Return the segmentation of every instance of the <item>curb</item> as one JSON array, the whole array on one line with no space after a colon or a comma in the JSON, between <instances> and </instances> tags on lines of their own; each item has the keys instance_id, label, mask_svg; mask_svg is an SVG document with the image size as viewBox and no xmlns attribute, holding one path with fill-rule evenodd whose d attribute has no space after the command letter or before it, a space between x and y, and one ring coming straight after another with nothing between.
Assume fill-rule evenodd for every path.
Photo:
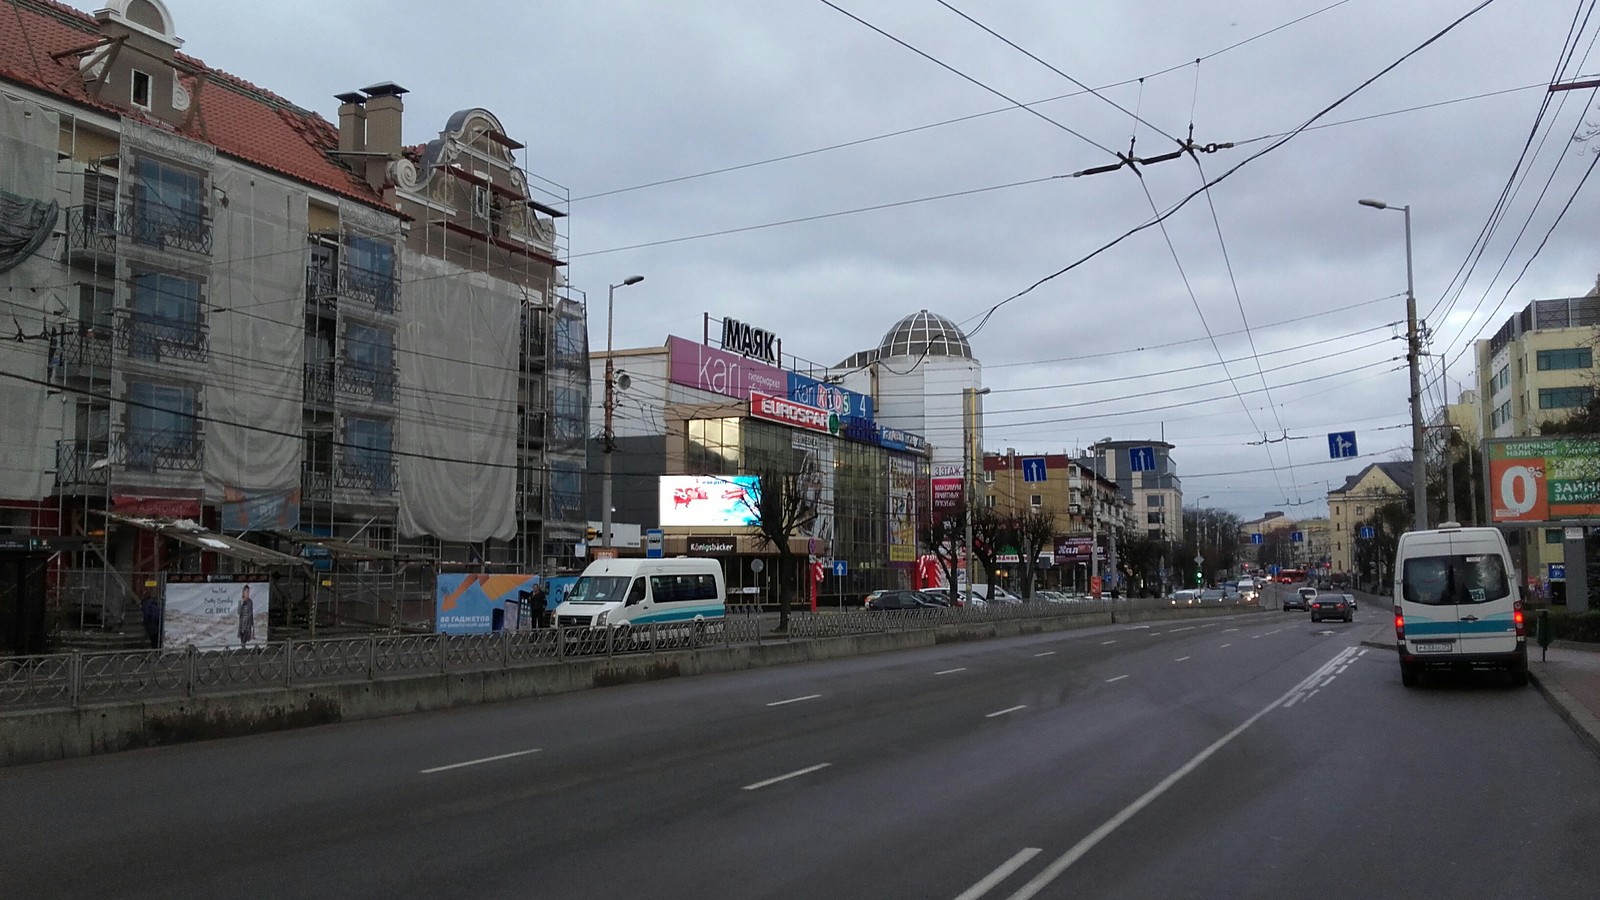
<instances>
[{"instance_id":1,"label":"curb","mask_svg":"<svg viewBox=\"0 0 1600 900\"><path fill-rule=\"evenodd\" d=\"M1600 721L1579 703L1553 678L1546 678L1530 667L1530 680L1558 714L1596 755L1600 757Z\"/></svg>"}]
</instances>

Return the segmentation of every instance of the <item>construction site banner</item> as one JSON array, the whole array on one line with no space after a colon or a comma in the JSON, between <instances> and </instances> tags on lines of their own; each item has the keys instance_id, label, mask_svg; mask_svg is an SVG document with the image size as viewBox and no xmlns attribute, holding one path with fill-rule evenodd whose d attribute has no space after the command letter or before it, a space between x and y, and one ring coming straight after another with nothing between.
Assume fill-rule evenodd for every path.
<instances>
[{"instance_id":1,"label":"construction site banner","mask_svg":"<svg viewBox=\"0 0 1600 900\"><path fill-rule=\"evenodd\" d=\"M1574 435L1542 438L1490 439L1487 445L1489 506L1493 523L1537 524L1588 518L1600 518L1600 435Z\"/></svg>"},{"instance_id":2,"label":"construction site banner","mask_svg":"<svg viewBox=\"0 0 1600 900\"><path fill-rule=\"evenodd\" d=\"M169 649L193 646L199 649L236 649L266 644L268 637L269 580L261 575L211 575L191 576L169 575L166 582L161 620L162 646Z\"/></svg>"},{"instance_id":3,"label":"construction site banner","mask_svg":"<svg viewBox=\"0 0 1600 900\"><path fill-rule=\"evenodd\" d=\"M539 581L539 576L528 574L442 573L436 577L436 632L447 634L489 633L494 630L494 613L496 609L504 610L520 601L524 593L531 594Z\"/></svg>"}]
</instances>

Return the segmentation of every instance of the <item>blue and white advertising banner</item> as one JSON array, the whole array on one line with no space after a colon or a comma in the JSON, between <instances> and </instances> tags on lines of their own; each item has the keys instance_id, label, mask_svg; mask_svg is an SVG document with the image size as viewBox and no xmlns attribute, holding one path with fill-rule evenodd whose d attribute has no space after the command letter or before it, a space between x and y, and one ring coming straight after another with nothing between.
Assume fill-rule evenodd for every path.
<instances>
[{"instance_id":1,"label":"blue and white advertising banner","mask_svg":"<svg viewBox=\"0 0 1600 900\"><path fill-rule=\"evenodd\" d=\"M504 609L519 602L521 591L533 591L540 579L535 574L442 573L436 577L436 632L448 634L490 633L493 629L493 609ZM553 608L555 604L547 602L547 608Z\"/></svg>"},{"instance_id":2,"label":"blue and white advertising banner","mask_svg":"<svg viewBox=\"0 0 1600 900\"><path fill-rule=\"evenodd\" d=\"M793 372L788 372L788 399L795 402L820 408L837 415L840 419L853 418L868 420L874 419L874 408L871 396L858 393Z\"/></svg>"}]
</instances>

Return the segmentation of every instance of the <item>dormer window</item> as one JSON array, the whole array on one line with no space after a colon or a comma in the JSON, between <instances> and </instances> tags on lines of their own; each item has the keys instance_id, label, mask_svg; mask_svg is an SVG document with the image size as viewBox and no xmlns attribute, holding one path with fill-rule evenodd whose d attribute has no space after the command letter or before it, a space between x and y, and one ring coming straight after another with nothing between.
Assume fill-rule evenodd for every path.
<instances>
[{"instance_id":1,"label":"dormer window","mask_svg":"<svg viewBox=\"0 0 1600 900\"><path fill-rule=\"evenodd\" d=\"M151 76L147 73L133 69L131 73L131 102L133 106L148 110L151 106Z\"/></svg>"}]
</instances>

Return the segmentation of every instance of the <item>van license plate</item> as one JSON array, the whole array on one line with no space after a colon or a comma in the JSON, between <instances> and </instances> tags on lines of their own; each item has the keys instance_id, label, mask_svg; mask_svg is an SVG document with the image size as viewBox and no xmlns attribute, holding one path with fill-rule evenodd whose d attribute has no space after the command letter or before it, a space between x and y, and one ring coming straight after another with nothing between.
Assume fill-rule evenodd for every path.
<instances>
[{"instance_id":1,"label":"van license plate","mask_svg":"<svg viewBox=\"0 0 1600 900\"><path fill-rule=\"evenodd\" d=\"M1414 646L1416 651L1420 653L1433 652L1447 652L1453 648L1453 642L1445 641L1428 641L1424 642L1416 642Z\"/></svg>"}]
</instances>

